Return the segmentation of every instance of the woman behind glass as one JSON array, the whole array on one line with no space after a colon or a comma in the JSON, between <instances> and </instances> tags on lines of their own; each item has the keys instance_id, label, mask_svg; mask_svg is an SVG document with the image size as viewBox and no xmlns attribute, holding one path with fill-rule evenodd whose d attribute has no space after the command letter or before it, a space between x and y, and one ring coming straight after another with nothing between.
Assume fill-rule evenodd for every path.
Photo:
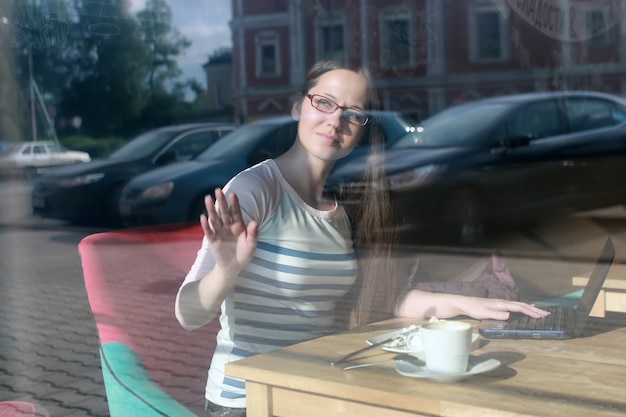
<instances>
[{"instance_id":1,"label":"woman behind glass","mask_svg":"<svg viewBox=\"0 0 626 417\"><path fill-rule=\"evenodd\" d=\"M395 316L422 318L433 316L443 318L465 315L475 318L507 319L510 312L521 312L534 317L545 315L543 311L525 303L401 289L397 281L394 265L393 216L383 175L376 121L366 117L367 111L377 108L371 77L365 69L350 69L331 61L322 61L311 67L302 93L297 96L291 112L298 123L298 135L292 147L274 160L267 160L238 174L222 189L215 189L215 201L208 195L205 200L207 212L200 220L205 236L195 262L180 288L176 300L176 316L183 327L192 330L207 324L220 312L221 329L217 336L217 345L209 371L206 392L209 416L245 416L245 381L227 377L223 371L226 363L334 332L343 327L360 325ZM324 193L324 184L336 161L346 156L356 147L367 124L371 124L371 151L365 179L370 188L358 213L352 213L351 219L334 198Z\"/></svg>"}]
</instances>

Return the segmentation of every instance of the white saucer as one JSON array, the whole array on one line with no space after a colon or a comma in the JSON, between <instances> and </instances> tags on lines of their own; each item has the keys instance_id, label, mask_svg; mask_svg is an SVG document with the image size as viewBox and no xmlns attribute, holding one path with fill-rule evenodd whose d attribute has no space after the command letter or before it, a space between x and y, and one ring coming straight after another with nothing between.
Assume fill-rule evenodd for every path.
<instances>
[{"instance_id":1,"label":"white saucer","mask_svg":"<svg viewBox=\"0 0 626 417\"><path fill-rule=\"evenodd\" d=\"M382 349L389 352L404 354L408 354L424 361L423 352L423 347L420 345L421 337L416 339L417 346L409 347L406 343L406 336L399 339L381 346ZM366 340L367 343L371 345L388 338L393 337L402 333L402 329L396 331L377 336ZM472 343L476 342L479 337L478 333L472 333ZM415 331L419 334L419 330Z\"/></svg>"},{"instance_id":2,"label":"white saucer","mask_svg":"<svg viewBox=\"0 0 626 417\"><path fill-rule=\"evenodd\" d=\"M497 368L501 365L501 362L495 359L482 359L470 356L468 367L467 371L461 374L445 375L436 374L428 371L424 365L419 365L410 361L400 360L396 361L395 370L400 374L404 376L416 378L424 378L443 383L454 382L470 376L490 371Z\"/></svg>"}]
</instances>

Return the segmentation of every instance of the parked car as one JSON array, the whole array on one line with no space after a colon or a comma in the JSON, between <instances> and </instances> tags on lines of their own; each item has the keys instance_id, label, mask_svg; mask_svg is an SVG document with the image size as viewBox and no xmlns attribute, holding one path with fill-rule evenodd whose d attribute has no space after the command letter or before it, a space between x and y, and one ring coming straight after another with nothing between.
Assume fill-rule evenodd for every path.
<instances>
[{"instance_id":1,"label":"parked car","mask_svg":"<svg viewBox=\"0 0 626 417\"><path fill-rule=\"evenodd\" d=\"M386 152L386 172L398 218L401 235L423 239L438 237L440 241L469 244L477 242L491 228L514 225L543 216L574 212L625 203L626 197L626 100L612 95L589 92L554 92L504 96L472 102L447 109L423 121L414 135L405 137ZM365 161L361 158L340 167L331 173L328 184L330 191L351 184L357 186ZM358 204L357 200L345 200L344 204Z\"/></svg>"},{"instance_id":2,"label":"parked car","mask_svg":"<svg viewBox=\"0 0 626 417\"><path fill-rule=\"evenodd\" d=\"M160 128L148 131L134 138L105 158L97 159L85 164L58 168L38 178L34 183L31 200L34 213L42 216L82 223L117 224L119 220L117 213L117 202L122 188L134 176L154 168L179 161L192 159L213 144L221 137L235 129L235 125L218 123L193 123Z\"/></svg>"},{"instance_id":3,"label":"parked car","mask_svg":"<svg viewBox=\"0 0 626 417\"><path fill-rule=\"evenodd\" d=\"M291 117L286 116L261 120L244 125L234 132L226 136L194 160L171 165L135 177L124 189L120 198L120 212L124 225L131 226L197 221L204 208L204 197L223 185L240 171L266 159L275 157L286 151L294 142L297 131L297 124ZM386 146L390 146L416 127L394 112L375 112L370 115L379 121ZM366 131L360 146L353 151L354 156L363 155L368 151L368 131Z\"/></svg>"},{"instance_id":4,"label":"parked car","mask_svg":"<svg viewBox=\"0 0 626 417\"><path fill-rule=\"evenodd\" d=\"M86 152L70 150L64 148L57 143L52 141L32 141L34 142L18 143L13 145L5 144L0 159L0 170L7 175L13 175L17 174L22 175L27 178L33 178L39 174L53 167L64 165L88 162L91 160L90 155Z\"/></svg>"}]
</instances>

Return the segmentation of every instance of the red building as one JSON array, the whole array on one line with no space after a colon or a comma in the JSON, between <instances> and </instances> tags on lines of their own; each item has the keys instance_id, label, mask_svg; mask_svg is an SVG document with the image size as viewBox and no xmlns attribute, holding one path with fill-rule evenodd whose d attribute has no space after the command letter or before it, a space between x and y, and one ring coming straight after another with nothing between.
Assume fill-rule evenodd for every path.
<instances>
[{"instance_id":1,"label":"red building","mask_svg":"<svg viewBox=\"0 0 626 417\"><path fill-rule=\"evenodd\" d=\"M624 81L626 72L620 0L232 0L233 79L235 118L242 121L290 112L290 95L303 83L307 69L318 59L331 58L368 68L375 77L383 108L408 114L418 120L454 103L490 96L530 91L561 90L596 90L620 94L626 91Z\"/></svg>"}]
</instances>

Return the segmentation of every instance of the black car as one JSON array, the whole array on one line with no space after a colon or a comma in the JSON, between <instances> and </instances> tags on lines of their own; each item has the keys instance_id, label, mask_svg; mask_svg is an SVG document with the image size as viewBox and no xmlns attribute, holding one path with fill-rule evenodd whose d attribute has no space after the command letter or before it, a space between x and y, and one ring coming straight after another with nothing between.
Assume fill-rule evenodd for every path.
<instances>
[{"instance_id":1,"label":"black car","mask_svg":"<svg viewBox=\"0 0 626 417\"><path fill-rule=\"evenodd\" d=\"M160 128L148 131L134 138L107 157L82 164L57 168L38 178L34 183L31 200L33 212L38 215L81 223L116 224L119 220L117 213L117 204L122 188L134 176L155 168L179 161L192 159L213 144L221 137L235 129L235 125L224 123L191 123Z\"/></svg>"},{"instance_id":2,"label":"black car","mask_svg":"<svg viewBox=\"0 0 626 417\"><path fill-rule=\"evenodd\" d=\"M489 231L543 217L605 207L626 202L626 100L612 95L590 92L553 92L512 95L476 101L449 108L423 121L415 134L404 138L386 152L386 171L402 237L415 240L470 244L476 242ZM340 167L330 175L328 187L332 190L351 184L357 186L366 160L360 158ZM343 204L359 204L355 199Z\"/></svg>"},{"instance_id":3,"label":"black car","mask_svg":"<svg viewBox=\"0 0 626 417\"><path fill-rule=\"evenodd\" d=\"M297 132L297 123L289 116L264 119L244 125L224 138L193 160L170 165L135 177L125 188L120 198L120 212L124 225L131 226L197 221L204 208L204 195L212 194L215 188L223 186L235 175L242 170L266 159L275 157L286 151L294 142ZM374 112L369 115L378 121L386 146L390 146L415 129L414 125L395 112ZM368 152L369 123L361 143L346 160L363 155Z\"/></svg>"}]
</instances>

